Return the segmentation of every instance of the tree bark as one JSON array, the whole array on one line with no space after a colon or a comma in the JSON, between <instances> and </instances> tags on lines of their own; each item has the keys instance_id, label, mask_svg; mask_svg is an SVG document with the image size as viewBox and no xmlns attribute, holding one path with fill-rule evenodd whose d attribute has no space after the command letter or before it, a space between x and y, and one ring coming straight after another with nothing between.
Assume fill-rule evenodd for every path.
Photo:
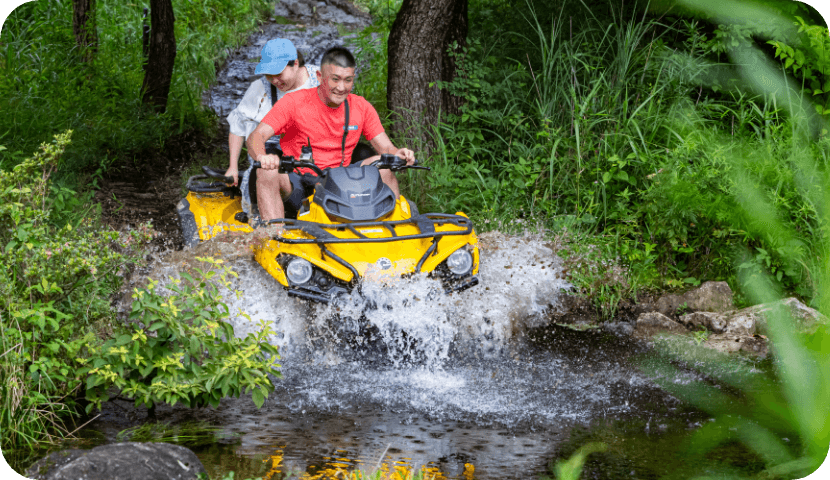
<instances>
[{"instance_id":1,"label":"tree bark","mask_svg":"<svg viewBox=\"0 0 830 480\"><path fill-rule=\"evenodd\" d=\"M73 31L78 47L82 50L84 61L90 61L97 51L98 44L97 33L95 18L95 0L73 0Z\"/></svg>"},{"instance_id":2,"label":"tree bark","mask_svg":"<svg viewBox=\"0 0 830 480\"><path fill-rule=\"evenodd\" d=\"M173 9L172 0L151 0L150 6L151 10L150 14L151 26L148 59L144 67L144 77L142 87L143 94L142 101L146 104L151 106L158 111L163 112L166 108L176 55L176 42L174 30L175 19Z\"/></svg>"},{"instance_id":3,"label":"tree bark","mask_svg":"<svg viewBox=\"0 0 830 480\"><path fill-rule=\"evenodd\" d=\"M416 138L429 150L434 147L427 129L438 122L440 115L457 112L461 100L429 84L438 81L451 81L455 75L455 63L448 53L449 46L455 41L462 47L465 43L468 25L467 18L467 0L404 0L392 26L388 42L388 70L387 99L389 108L396 117L392 127L392 134L399 138Z\"/></svg>"}]
</instances>

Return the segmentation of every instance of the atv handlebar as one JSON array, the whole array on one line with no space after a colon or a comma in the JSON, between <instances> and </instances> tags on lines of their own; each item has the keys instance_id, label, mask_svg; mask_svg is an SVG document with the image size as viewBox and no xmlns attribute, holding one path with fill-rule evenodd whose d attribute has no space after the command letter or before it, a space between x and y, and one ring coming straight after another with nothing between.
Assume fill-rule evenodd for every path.
<instances>
[{"instance_id":1,"label":"atv handlebar","mask_svg":"<svg viewBox=\"0 0 830 480\"><path fill-rule=\"evenodd\" d=\"M389 154L382 154L380 159L371 164L380 169L389 169L393 171L398 171L406 169L414 169L431 170L431 167L418 166L419 162L416 158L414 165L407 165L404 159L395 155ZM298 168L307 168L312 170L319 175L323 175L323 170L313 163L297 160L292 156L285 156L281 158L278 173L288 173L293 171ZM256 169L261 168L261 163L257 161L252 161L252 168Z\"/></svg>"},{"instance_id":2,"label":"atv handlebar","mask_svg":"<svg viewBox=\"0 0 830 480\"><path fill-rule=\"evenodd\" d=\"M278 173L289 173L299 168L307 168L312 170L319 175L323 175L323 170L313 163L297 160L292 156L285 156L280 159ZM252 161L252 168L256 169L261 168L261 163L257 161Z\"/></svg>"},{"instance_id":3,"label":"atv handlebar","mask_svg":"<svg viewBox=\"0 0 830 480\"><path fill-rule=\"evenodd\" d=\"M415 169L432 170L428 167L420 166L418 160L416 159L413 165L407 165L406 160L393 154L382 154L380 159L372 164L379 169L389 169L393 171L398 171L406 169Z\"/></svg>"},{"instance_id":4,"label":"atv handlebar","mask_svg":"<svg viewBox=\"0 0 830 480\"><path fill-rule=\"evenodd\" d=\"M234 183L233 177L223 175L225 173L221 171L208 166L202 166L201 168L205 175L211 178L219 180L225 183L230 183L230 184Z\"/></svg>"}]
</instances>

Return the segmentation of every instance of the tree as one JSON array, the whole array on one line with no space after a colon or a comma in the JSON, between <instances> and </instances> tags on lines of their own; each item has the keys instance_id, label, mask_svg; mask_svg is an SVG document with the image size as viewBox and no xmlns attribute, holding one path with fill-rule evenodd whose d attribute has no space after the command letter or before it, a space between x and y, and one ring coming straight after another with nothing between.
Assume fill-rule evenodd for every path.
<instances>
[{"instance_id":1,"label":"tree","mask_svg":"<svg viewBox=\"0 0 830 480\"><path fill-rule=\"evenodd\" d=\"M144 66L144 77L142 87L143 96L142 100L145 104L153 106L157 111L163 112L166 108L176 55L176 44L174 28L175 19L173 9L172 0L151 0L150 6L151 10L151 29L149 46L148 59Z\"/></svg>"},{"instance_id":2,"label":"tree","mask_svg":"<svg viewBox=\"0 0 830 480\"><path fill-rule=\"evenodd\" d=\"M73 0L73 32L78 46L83 52L83 57L84 61L89 61L97 50L98 43L96 26L95 21L95 0Z\"/></svg>"},{"instance_id":3,"label":"tree","mask_svg":"<svg viewBox=\"0 0 830 480\"><path fill-rule=\"evenodd\" d=\"M387 99L389 108L398 118L392 128L392 133L402 137L414 125L434 125L442 114L457 112L461 100L431 84L437 81L451 81L455 73L455 63L448 53L448 49L455 41L460 46L465 44L468 25L467 16L468 0L404 0L392 26L388 42L388 70ZM419 131L418 137L429 149L433 144L425 131Z\"/></svg>"}]
</instances>

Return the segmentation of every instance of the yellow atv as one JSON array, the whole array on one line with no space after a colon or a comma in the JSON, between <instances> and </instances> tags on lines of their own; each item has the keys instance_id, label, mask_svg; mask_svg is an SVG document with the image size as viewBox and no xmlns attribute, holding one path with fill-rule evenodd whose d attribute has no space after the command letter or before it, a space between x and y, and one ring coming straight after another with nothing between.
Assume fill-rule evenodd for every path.
<instances>
[{"instance_id":1,"label":"yellow atv","mask_svg":"<svg viewBox=\"0 0 830 480\"><path fill-rule=\"evenodd\" d=\"M403 159L393 155L384 155L372 165L339 167L322 170L304 158L310 158L310 147L304 147L301 161L285 155L280 162L280 173L286 173L303 167L317 172L319 180L312 195L305 199L295 218L274 219L264 224L258 220L255 189L258 161L240 176L240 187L227 187L232 180L218 171L203 166L204 175L190 177L187 187L190 193L177 205L186 244L191 246L210 239L223 231L251 232L255 227L277 223L284 224L284 231L255 248L255 260L293 296L327 304L339 295L351 293L365 277L405 276L423 273L439 278L446 292L463 290L478 284L479 255L478 242L472 223L461 211L454 214L432 213L420 214L414 204L401 196L396 199L390 188L381 181L379 170L386 168L397 171L409 168L429 168L407 165Z\"/></svg>"}]
</instances>

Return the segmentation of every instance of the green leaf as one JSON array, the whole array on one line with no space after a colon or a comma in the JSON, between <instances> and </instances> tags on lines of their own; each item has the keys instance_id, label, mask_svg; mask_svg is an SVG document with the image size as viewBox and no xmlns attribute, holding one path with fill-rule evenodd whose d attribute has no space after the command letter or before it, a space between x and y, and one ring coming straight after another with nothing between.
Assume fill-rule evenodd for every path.
<instances>
[{"instance_id":1,"label":"green leaf","mask_svg":"<svg viewBox=\"0 0 830 480\"><path fill-rule=\"evenodd\" d=\"M152 324L149 329L151 331L156 331L165 326L165 324L163 321L159 321Z\"/></svg>"},{"instance_id":2,"label":"green leaf","mask_svg":"<svg viewBox=\"0 0 830 480\"><path fill-rule=\"evenodd\" d=\"M261 389L255 389L252 395L252 398L254 403L258 409L262 407L264 403L265 399L265 395Z\"/></svg>"}]
</instances>

